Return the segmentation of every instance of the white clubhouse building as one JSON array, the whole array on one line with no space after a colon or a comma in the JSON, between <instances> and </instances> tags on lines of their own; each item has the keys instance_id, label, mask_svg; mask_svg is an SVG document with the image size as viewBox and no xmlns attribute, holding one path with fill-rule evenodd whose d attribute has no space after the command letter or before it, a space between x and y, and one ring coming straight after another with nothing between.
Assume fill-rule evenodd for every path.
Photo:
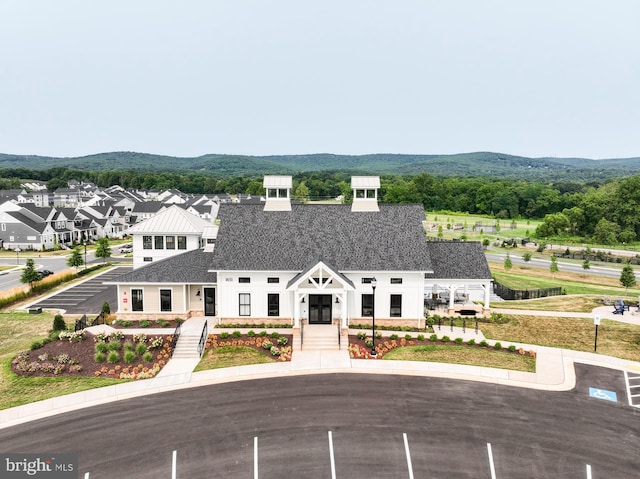
<instances>
[{"instance_id":1,"label":"white clubhouse building","mask_svg":"<svg viewBox=\"0 0 640 479\"><path fill-rule=\"evenodd\" d=\"M218 214L219 225L204 221L191 221L188 213L175 205L133 229L134 261L136 268L118 279L117 317L127 318L211 316L218 323L288 323L298 328L302 320L311 324L340 324L343 329L351 322L367 321L375 314L376 321L410 324L425 318L425 289L444 292L449 313L457 309L453 299L464 296L469 286L484 288L484 303L478 310L488 310L491 276L481 245L475 242L427 242L423 229L424 211L421 205L378 204L379 177L352 177L353 201L351 205L327 204L292 204L290 197L292 178L287 176L267 176L264 180L266 195L263 204L222 204Z\"/></svg>"}]
</instances>

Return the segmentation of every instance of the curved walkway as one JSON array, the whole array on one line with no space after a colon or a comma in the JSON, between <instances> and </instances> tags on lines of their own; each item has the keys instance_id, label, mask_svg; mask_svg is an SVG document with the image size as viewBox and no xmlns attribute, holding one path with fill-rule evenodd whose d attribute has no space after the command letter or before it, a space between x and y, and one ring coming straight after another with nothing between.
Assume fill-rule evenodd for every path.
<instances>
[{"instance_id":1,"label":"curved walkway","mask_svg":"<svg viewBox=\"0 0 640 479\"><path fill-rule=\"evenodd\" d=\"M346 348L339 351L294 351L291 361L235 367L197 372L192 372L199 359L172 359L155 378L99 388L53 398L0 411L0 429L41 418L104 403L172 390L229 382L281 376L339 373L408 375L477 381L510 386L556 391L571 390L575 385L574 362L622 370L640 371L640 362L627 360L591 353L501 341L503 348L513 344L517 347L535 351L537 359L536 372L531 373L473 366L426 362L351 359ZM601 307L590 313L549 312L497 309L493 311L514 314L531 314L593 318L597 314L604 319L640 324L640 316L629 314L613 316L612 307ZM480 331L477 336L473 329L452 328L445 326L435 332L439 337L443 336L483 339ZM185 322L183 326L201 330L205 318L193 318ZM490 344L495 344L495 340L486 340ZM221 330L214 329L211 334Z\"/></svg>"}]
</instances>

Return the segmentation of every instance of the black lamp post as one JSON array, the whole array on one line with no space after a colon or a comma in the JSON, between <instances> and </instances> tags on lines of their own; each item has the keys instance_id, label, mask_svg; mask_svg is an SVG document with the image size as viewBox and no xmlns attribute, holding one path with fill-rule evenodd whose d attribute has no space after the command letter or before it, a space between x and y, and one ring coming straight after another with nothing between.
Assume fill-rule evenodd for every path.
<instances>
[{"instance_id":1,"label":"black lamp post","mask_svg":"<svg viewBox=\"0 0 640 479\"><path fill-rule=\"evenodd\" d=\"M371 284L373 292L372 305L372 345L371 356L377 356L377 353L375 347L375 292L377 284L376 278L375 277L371 279Z\"/></svg>"},{"instance_id":2,"label":"black lamp post","mask_svg":"<svg viewBox=\"0 0 640 479\"><path fill-rule=\"evenodd\" d=\"M19 247L17 247L15 248L16 256L16 264L19 265L19 252L21 251Z\"/></svg>"}]
</instances>

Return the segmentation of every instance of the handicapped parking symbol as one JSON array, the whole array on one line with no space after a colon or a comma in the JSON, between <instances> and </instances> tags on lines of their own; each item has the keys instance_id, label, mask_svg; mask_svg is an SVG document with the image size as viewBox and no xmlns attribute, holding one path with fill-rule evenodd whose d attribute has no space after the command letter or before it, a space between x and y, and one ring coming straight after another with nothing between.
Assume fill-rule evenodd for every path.
<instances>
[{"instance_id":1,"label":"handicapped parking symbol","mask_svg":"<svg viewBox=\"0 0 640 479\"><path fill-rule=\"evenodd\" d=\"M589 387L589 396L610 401L617 402L617 395L615 392L596 388Z\"/></svg>"}]
</instances>

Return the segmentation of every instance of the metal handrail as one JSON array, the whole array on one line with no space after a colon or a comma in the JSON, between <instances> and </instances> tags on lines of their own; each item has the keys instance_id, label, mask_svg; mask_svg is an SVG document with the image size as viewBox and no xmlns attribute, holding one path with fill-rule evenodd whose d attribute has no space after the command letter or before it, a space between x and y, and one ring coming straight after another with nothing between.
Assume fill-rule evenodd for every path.
<instances>
[{"instance_id":1,"label":"metal handrail","mask_svg":"<svg viewBox=\"0 0 640 479\"><path fill-rule=\"evenodd\" d=\"M300 332L301 340L301 346L303 345L304 339L304 322L302 319L301 324Z\"/></svg>"},{"instance_id":2,"label":"metal handrail","mask_svg":"<svg viewBox=\"0 0 640 479\"><path fill-rule=\"evenodd\" d=\"M203 352L205 348L206 342L208 335L208 323L206 319L204 325L204 326L202 331L197 350L200 357L201 357Z\"/></svg>"},{"instance_id":3,"label":"metal handrail","mask_svg":"<svg viewBox=\"0 0 640 479\"><path fill-rule=\"evenodd\" d=\"M170 345L172 351L172 355L175 350L175 347L179 338L179 336L181 333L181 322L179 322L173 333Z\"/></svg>"},{"instance_id":4,"label":"metal handrail","mask_svg":"<svg viewBox=\"0 0 640 479\"><path fill-rule=\"evenodd\" d=\"M339 321L337 325L338 333L338 341L339 351L341 348L341 329Z\"/></svg>"}]
</instances>

